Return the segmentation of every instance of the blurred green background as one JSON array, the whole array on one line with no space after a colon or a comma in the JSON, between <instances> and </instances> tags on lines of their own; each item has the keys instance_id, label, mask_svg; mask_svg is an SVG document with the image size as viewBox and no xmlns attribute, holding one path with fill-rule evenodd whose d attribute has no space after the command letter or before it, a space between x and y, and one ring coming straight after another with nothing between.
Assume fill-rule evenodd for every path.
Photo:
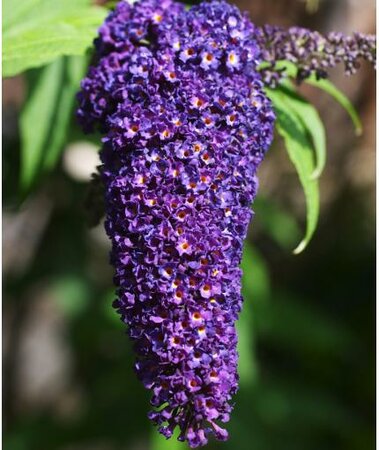
<instances>
[{"instance_id":1,"label":"blurred green background","mask_svg":"<svg viewBox=\"0 0 379 450\"><path fill-rule=\"evenodd\" d=\"M88 180L97 163L98 140L84 137L73 119L73 98L88 57L63 57L43 66L3 80L3 382L4 450L178 450L186 445L160 438L147 420L148 394L136 379L132 369L133 357L124 329L111 305L113 299L112 270L108 264L109 245L101 224L90 229L85 206L89 201ZM239 322L240 386L229 428L231 438L225 443L210 442L208 449L259 450L369 450L375 447L375 155L375 83L373 71L365 65L356 77L347 80L338 69L332 72L332 79L355 103L364 123L364 136L356 138L346 114L327 97L311 88L303 88L303 94L317 106L326 124L328 139L328 164L321 181L321 222L307 251L296 257L291 252L301 237L304 220L303 195L296 176L280 143L275 143L260 171L261 188L254 208L256 212L243 259L245 306ZM322 30L375 32L374 0L363 0L357 5L349 1L247 0L236 2L257 23L296 24ZM37 159L33 160L36 148L42 148ZM56 82L47 87L47 78Z\"/></svg>"}]
</instances>

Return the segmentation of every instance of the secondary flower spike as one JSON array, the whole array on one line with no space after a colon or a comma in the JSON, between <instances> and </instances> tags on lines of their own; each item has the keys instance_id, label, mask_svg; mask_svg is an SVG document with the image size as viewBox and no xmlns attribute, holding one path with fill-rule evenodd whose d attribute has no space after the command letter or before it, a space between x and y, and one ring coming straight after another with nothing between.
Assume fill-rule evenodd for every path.
<instances>
[{"instance_id":1,"label":"secondary flower spike","mask_svg":"<svg viewBox=\"0 0 379 450\"><path fill-rule=\"evenodd\" d=\"M328 70L338 64L343 63L346 75L353 75L360 66L360 61L365 60L375 65L376 61L376 37L372 35L367 35L360 33L355 33L351 36L347 36L342 33L331 32L324 36L318 32L299 27L292 27L287 30L280 27L265 25L260 29L259 38L263 59L268 66L261 71L264 83L274 88L285 74L275 69L275 62L286 60L296 65L298 69L297 79L299 83L314 74L319 78L326 78Z\"/></svg>"},{"instance_id":2,"label":"secondary flower spike","mask_svg":"<svg viewBox=\"0 0 379 450\"><path fill-rule=\"evenodd\" d=\"M168 439L178 427L179 439L194 447L205 445L211 434L224 441L228 435L222 424L228 421L232 407L231 401L238 388L236 322L242 306L240 265L243 243L252 214L251 205L258 188L256 171L272 141L275 117L270 102L264 93L262 75L258 66L266 60L272 62L267 36L234 7L223 1L211 1L185 10L184 6L171 0L142 0L131 5L124 1L120 2L101 27L96 42L96 63L90 68L79 93L78 119L86 132L100 131L103 135L101 178L105 189L106 231L112 242L111 261L114 267L117 296L114 305L125 323L136 352L135 369L142 382L152 393L150 418Z\"/></svg>"}]
</instances>

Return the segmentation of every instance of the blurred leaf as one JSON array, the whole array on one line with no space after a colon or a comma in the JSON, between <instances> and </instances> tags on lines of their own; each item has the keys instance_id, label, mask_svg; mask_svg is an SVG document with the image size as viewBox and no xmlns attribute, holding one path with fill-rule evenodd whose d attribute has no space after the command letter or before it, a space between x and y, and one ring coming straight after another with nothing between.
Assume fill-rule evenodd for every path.
<instances>
[{"instance_id":1,"label":"blurred leaf","mask_svg":"<svg viewBox=\"0 0 379 450\"><path fill-rule=\"evenodd\" d=\"M178 429L175 430L173 436L169 439L167 439L162 435L158 432L156 428L153 428L151 432L151 441L150 450L184 450L189 447L184 443L177 440L179 433Z\"/></svg>"},{"instance_id":2,"label":"blurred leaf","mask_svg":"<svg viewBox=\"0 0 379 450\"><path fill-rule=\"evenodd\" d=\"M44 147L46 143L50 128L52 124L63 76L64 65L63 58L58 60L42 69L40 75L37 79L35 84L31 87L31 92L20 118L20 127L22 151L21 174L21 184L24 189L29 187L33 180L37 172L42 160Z\"/></svg>"},{"instance_id":3,"label":"blurred leaf","mask_svg":"<svg viewBox=\"0 0 379 450\"><path fill-rule=\"evenodd\" d=\"M263 226L265 231L284 249L288 249L294 246L296 242L296 240L300 238L300 229L293 216L282 209L271 200L266 199L259 195L254 202L254 209L260 222Z\"/></svg>"},{"instance_id":4,"label":"blurred leaf","mask_svg":"<svg viewBox=\"0 0 379 450\"><path fill-rule=\"evenodd\" d=\"M67 276L56 280L53 284L52 289L53 289L54 297L58 305L65 314L70 317L76 317L85 310L88 304L90 297L88 286L84 280L78 276Z\"/></svg>"},{"instance_id":5,"label":"blurred leaf","mask_svg":"<svg viewBox=\"0 0 379 450\"><path fill-rule=\"evenodd\" d=\"M319 8L319 0L306 0L306 9L308 13L312 14L316 12Z\"/></svg>"},{"instance_id":6,"label":"blurred leaf","mask_svg":"<svg viewBox=\"0 0 379 450\"><path fill-rule=\"evenodd\" d=\"M12 434L8 434L6 437L5 435L3 442L4 450L27 450L28 448L27 439L25 439L25 437L23 433L14 434L16 433Z\"/></svg>"},{"instance_id":7,"label":"blurred leaf","mask_svg":"<svg viewBox=\"0 0 379 450\"><path fill-rule=\"evenodd\" d=\"M3 32L3 76L13 76L27 69L41 66L62 55L82 55L90 47L98 29L105 17L107 11L103 8L91 6L85 7L86 2L82 0L76 2L69 0L54 2L43 0L25 0L12 11L9 0L4 7L5 13Z\"/></svg>"},{"instance_id":8,"label":"blurred leaf","mask_svg":"<svg viewBox=\"0 0 379 450\"><path fill-rule=\"evenodd\" d=\"M300 379L290 380L269 377L260 384L256 397L254 399L254 406L266 425L279 426L276 430L279 435L281 429L292 429L296 434L296 429L301 430L306 433L308 429L319 429L336 430L341 433L345 431L347 425L353 426L359 418L354 416L341 400L332 394L302 383Z\"/></svg>"},{"instance_id":9,"label":"blurred leaf","mask_svg":"<svg viewBox=\"0 0 379 450\"><path fill-rule=\"evenodd\" d=\"M114 9L119 2L121 0L108 0L105 2L105 6L109 9ZM128 2L126 3L132 4L136 2L138 0L124 0Z\"/></svg>"},{"instance_id":10,"label":"blurred leaf","mask_svg":"<svg viewBox=\"0 0 379 450\"><path fill-rule=\"evenodd\" d=\"M260 303L265 302L270 298L270 282L268 268L263 258L257 250L247 241L246 241L244 246L241 267L243 272L242 281L242 294L247 303L251 304L255 307Z\"/></svg>"},{"instance_id":11,"label":"blurred leaf","mask_svg":"<svg viewBox=\"0 0 379 450\"><path fill-rule=\"evenodd\" d=\"M76 93L79 89L80 81L83 77L85 72L87 60L83 57L79 56L73 56L66 59L66 65L65 78L62 86L56 108L56 114L54 119L54 123L51 124L51 139L49 140L48 147L43 163L43 167L46 169L52 169L56 164L67 136L68 128L74 103Z\"/></svg>"},{"instance_id":12,"label":"blurred leaf","mask_svg":"<svg viewBox=\"0 0 379 450\"><path fill-rule=\"evenodd\" d=\"M291 101L291 106L293 111L296 112L312 139L316 155L316 166L314 171L311 176L313 178L318 178L321 174L325 166L326 160L326 144L325 129L322 121L317 111L314 106L294 91L283 85L278 88L287 96L286 98Z\"/></svg>"},{"instance_id":13,"label":"blurred leaf","mask_svg":"<svg viewBox=\"0 0 379 450\"><path fill-rule=\"evenodd\" d=\"M119 328L123 329L123 324L121 320L121 317L113 307L112 304L115 299L116 294L115 293L115 289L111 288L105 295L103 299L103 303L102 310L104 314L104 315L112 324L117 326Z\"/></svg>"},{"instance_id":14,"label":"blurred leaf","mask_svg":"<svg viewBox=\"0 0 379 450\"><path fill-rule=\"evenodd\" d=\"M31 81L30 95L21 114L20 125L22 148L21 173L21 187L25 191L32 185L38 173L44 170L53 168L57 161L66 139L76 92L79 88L80 80L84 74L86 63L86 58L79 56L61 58L42 69L37 77Z\"/></svg>"},{"instance_id":15,"label":"blurred leaf","mask_svg":"<svg viewBox=\"0 0 379 450\"><path fill-rule=\"evenodd\" d=\"M290 349L292 354L299 352L304 359L304 353L314 356L324 355L328 357L337 355L340 356L345 356L357 350L357 341L353 334L341 324L332 318L327 317L304 301L304 299L297 299L282 292L276 292L275 297L276 301L270 303L270 308L260 310L261 319L257 324L257 333L267 339L275 342L275 345L284 348Z\"/></svg>"},{"instance_id":16,"label":"blurred leaf","mask_svg":"<svg viewBox=\"0 0 379 450\"><path fill-rule=\"evenodd\" d=\"M307 81L307 83L317 87L323 90L333 97L346 111L349 115L355 127L356 136L362 134L362 124L358 114L352 103L350 101L335 85L328 80L324 79L317 80L314 76L305 81Z\"/></svg>"},{"instance_id":17,"label":"blurred leaf","mask_svg":"<svg viewBox=\"0 0 379 450\"><path fill-rule=\"evenodd\" d=\"M269 295L269 279L266 266L262 258L256 250L246 241L244 247L241 267L243 271L242 284L242 293L244 300L243 307L237 322L238 344L239 361L238 368L241 386L248 386L256 383L258 378L258 368L255 353L254 319L259 303L266 301Z\"/></svg>"},{"instance_id":18,"label":"blurred leaf","mask_svg":"<svg viewBox=\"0 0 379 450\"><path fill-rule=\"evenodd\" d=\"M287 74L287 76L292 78L296 78L297 72L297 66L293 63L289 61L285 60L275 61L275 71L282 71ZM267 68L272 67L272 64L268 62L263 62L258 65L258 70L262 70Z\"/></svg>"},{"instance_id":19,"label":"blurred leaf","mask_svg":"<svg viewBox=\"0 0 379 450\"><path fill-rule=\"evenodd\" d=\"M317 180L311 178L314 170L313 152L305 129L301 121L292 108L291 98L278 91L267 89L266 91L273 103L277 116L276 125L279 133L284 140L290 159L295 167L304 191L306 203L307 214L307 219L305 235L303 239L293 252L297 255L304 250L308 244L315 231L317 224L319 212L319 193Z\"/></svg>"},{"instance_id":20,"label":"blurred leaf","mask_svg":"<svg viewBox=\"0 0 379 450\"><path fill-rule=\"evenodd\" d=\"M88 6L93 2L90 0L61 0L58 2L51 2L51 0L19 0L16 2L13 0L3 0L2 4L3 22L3 32L8 32L11 30L16 30L20 27L28 27L29 22L42 22L52 17L69 11L75 8Z\"/></svg>"},{"instance_id":21,"label":"blurred leaf","mask_svg":"<svg viewBox=\"0 0 379 450\"><path fill-rule=\"evenodd\" d=\"M254 349L254 333L252 319L253 300L255 301L252 295L251 282L254 271L254 259L253 251L248 241L246 241L244 246L243 257L241 265L243 272L243 278L242 283L244 300L243 307L237 322L238 348L239 359L238 362L238 371L240 378L240 382L241 386L249 385L257 381L257 364Z\"/></svg>"}]
</instances>

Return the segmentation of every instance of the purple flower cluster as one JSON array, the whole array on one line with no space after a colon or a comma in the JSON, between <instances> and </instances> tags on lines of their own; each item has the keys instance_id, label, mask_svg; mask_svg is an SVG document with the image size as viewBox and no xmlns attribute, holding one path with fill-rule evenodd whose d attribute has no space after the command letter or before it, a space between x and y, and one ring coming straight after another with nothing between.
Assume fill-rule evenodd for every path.
<instances>
[{"instance_id":1,"label":"purple flower cluster","mask_svg":"<svg viewBox=\"0 0 379 450\"><path fill-rule=\"evenodd\" d=\"M164 436L170 437L177 426L180 430L179 438L194 447L206 444L211 433L221 440L227 439L227 431L219 425L228 421L232 407L230 401L238 386L236 321L242 306L240 265L243 243L252 214L251 205L258 186L256 171L272 141L274 117L270 102L262 91L263 84L257 69L261 56L256 37L256 27L234 7L222 1L212 1L187 10L170 0L146 0L131 5L121 1L101 28L96 44L98 63L90 68L79 95L79 118L86 132L98 128L103 132L102 177L105 188L106 230L112 242L111 261L115 268L117 299L114 304L126 324L137 355L136 370L143 383L152 393L150 418Z\"/></svg>"},{"instance_id":2,"label":"purple flower cluster","mask_svg":"<svg viewBox=\"0 0 379 450\"><path fill-rule=\"evenodd\" d=\"M341 63L344 64L346 75L353 75L360 66L360 60L366 60L375 65L376 53L376 37L372 35L367 35L360 33L356 33L351 36L347 36L341 33L332 32L324 36L317 32L298 27L292 27L288 29L266 25L260 29L259 42L262 52L263 60L271 65L262 70L264 83L274 88L284 74L275 70L275 62L282 60L290 61L298 67L297 80L300 82L314 74L319 78L326 78L327 70Z\"/></svg>"},{"instance_id":3,"label":"purple flower cluster","mask_svg":"<svg viewBox=\"0 0 379 450\"><path fill-rule=\"evenodd\" d=\"M263 84L275 85L282 75L275 71L275 61L288 59L299 67L299 81L314 72L323 77L326 69L342 61L350 74L355 71L359 58L374 60L375 39L358 34L351 38L333 33L324 38L318 33L296 28L286 31L273 27L256 28L239 10L223 1L215 0L193 7L187 12L182 5L171 0L142 0L132 5L122 0L105 21L96 40L96 63L91 66L78 95L78 118L86 132L100 131L103 135L101 178L105 189L106 230L112 242L111 260L114 267L118 298L113 304L126 324L137 355L135 369L142 382L152 393L150 418L167 438L179 427L179 438L194 447L206 444L211 433L221 440L227 439L227 431L219 425L228 421L232 407L230 402L238 387L236 321L242 306L240 265L243 243L252 214L251 205L258 187L256 171L273 139L274 112L263 90ZM262 61L267 67L260 71Z\"/></svg>"}]
</instances>

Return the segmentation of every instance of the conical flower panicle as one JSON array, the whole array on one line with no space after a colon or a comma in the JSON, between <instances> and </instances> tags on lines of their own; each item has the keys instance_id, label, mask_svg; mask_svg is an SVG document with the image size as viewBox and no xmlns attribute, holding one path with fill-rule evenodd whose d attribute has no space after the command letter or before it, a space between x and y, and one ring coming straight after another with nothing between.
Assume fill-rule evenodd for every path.
<instances>
[{"instance_id":1,"label":"conical flower panicle","mask_svg":"<svg viewBox=\"0 0 379 450\"><path fill-rule=\"evenodd\" d=\"M214 0L185 10L184 6L171 0L143 0L131 5L122 0L105 21L95 42L96 59L82 83L79 99L78 119L86 132L100 131L103 135L101 178L105 188L106 230L112 242L111 261L114 267L117 296L114 305L125 323L136 352L135 370L147 389L152 391L150 418L164 436L170 437L178 426L180 438L194 448L206 444L211 433L221 440L227 439L227 431L219 425L228 422L232 408L231 399L238 389L236 321L242 306L240 265L243 243L252 214L251 205L258 187L256 171L273 139L274 114L270 103L263 91L263 84L276 86L283 74L275 68L276 61L286 59L297 65L299 82L313 74L323 78L327 69L342 61L348 74L354 72L360 59L375 61L375 37L357 34L350 38L334 32L326 36L297 27L286 30L269 26L257 28L234 7L223 1Z\"/></svg>"},{"instance_id":2,"label":"conical flower panicle","mask_svg":"<svg viewBox=\"0 0 379 450\"><path fill-rule=\"evenodd\" d=\"M222 2L205 3L185 14L182 7L150 1L130 6L122 2L103 26L96 44L99 61L90 71L82 86L79 115L85 129L90 131L95 123L105 134L101 155L106 196L106 230L112 241L112 254L118 298L114 304L126 324L137 354L136 371L146 387L152 390L152 405L157 408L149 414L165 436L169 437L177 425L181 431L180 437L194 447L205 444L210 430L220 439L225 439L228 433L217 424L229 420L231 396L236 392L238 383L235 321L242 306L240 266L243 242L252 213L250 207L257 188L256 170L272 140L273 114L255 69L261 55L254 39L255 28L236 9Z\"/></svg>"},{"instance_id":3,"label":"conical flower panicle","mask_svg":"<svg viewBox=\"0 0 379 450\"><path fill-rule=\"evenodd\" d=\"M117 296L114 305L125 323L137 356L135 369L142 382L152 393L150 418L165 437L170 437L177 426L180 430L179 440L186 440L192 448L206 444L210 433L220 440L227 439L227 431L219 425L228 421L232 407L230 402L238 387L236 321L242 306L240 265L243 243L252 214L251 205L258 187L256 172L272 140L274 116L270 103L263 92L263 86L257 67L262 57L257 41L257 30L237 9L222 1L214 1L194 7L189 11L170 1L147 0L130 5L121 1L101 28L96 44L96 63L90 68L79 95L78 117L85 131L99 130L103 133L102 164L101 175L105 187L106 231L112 242L111 261L114 267Z\"/></svg>"}]
</instances>

